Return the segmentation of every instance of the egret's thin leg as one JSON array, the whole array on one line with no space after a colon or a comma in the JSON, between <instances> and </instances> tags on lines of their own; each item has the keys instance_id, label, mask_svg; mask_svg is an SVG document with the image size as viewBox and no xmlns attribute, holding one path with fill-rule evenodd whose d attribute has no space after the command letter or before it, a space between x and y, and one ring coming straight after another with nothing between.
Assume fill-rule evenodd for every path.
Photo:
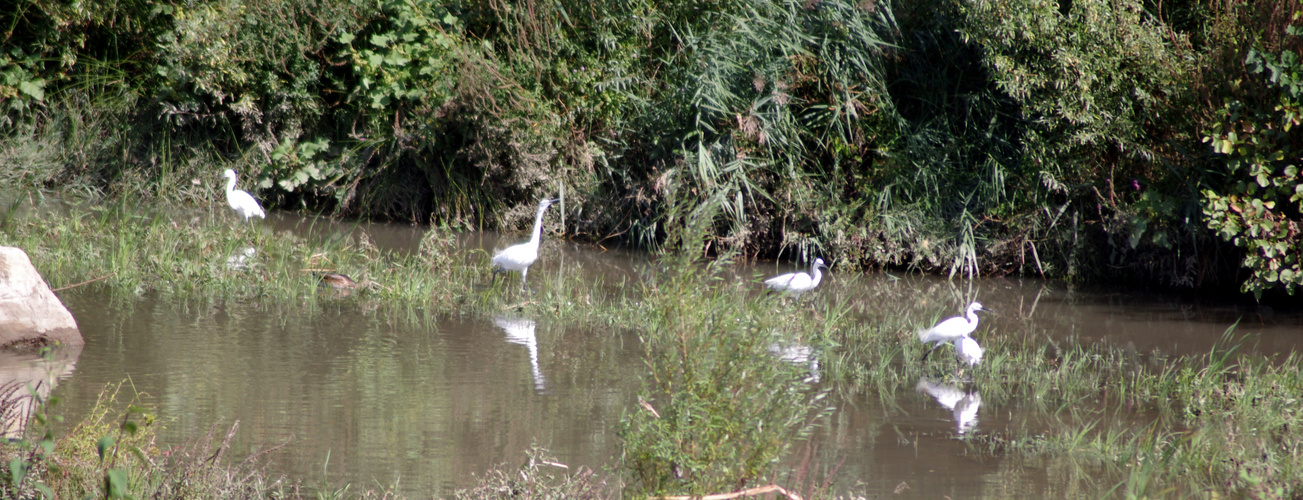
<instances>
[{"instance_id":1,"label":"egret's thin leg","mask_svg":"<svg viewBox=\"0 0 1303 500\"><path fill-rule=\"evenodd\" d=\"M942 346L945 343L939 342L938 341L931 349L926 352L925 353L922 358L922 361L926 361L927 357L934 351Z\"/></svg>"},{"instance_id":2,"label":"egret's thin leg","mask_svg":"<svg viewBox=\"0 0 1303 500\"><path fill-rule=\"evenodd\" d=\"M528 268L521 271L522 281L522 288L525 292L529 292L526 279L527 277Z\"/></svg>"}]
</instances>

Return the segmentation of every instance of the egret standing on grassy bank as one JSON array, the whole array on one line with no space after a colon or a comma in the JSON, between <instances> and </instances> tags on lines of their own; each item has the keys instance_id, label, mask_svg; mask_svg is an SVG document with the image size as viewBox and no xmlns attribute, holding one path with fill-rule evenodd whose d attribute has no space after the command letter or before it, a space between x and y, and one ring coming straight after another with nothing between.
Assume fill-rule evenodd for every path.
<instances>
[{"instance_id":1,"label":"egret standing on grassy bank","mask_svg":"<svg viewBox=\"0 0 1303 500\"><path fill-rule=\"evenodd\" d=\"M247 221L251 217L265 218L265 213L256 200L251 194L245 191L233 189L238 179L236 173L231 169L226 169L223 175L228 179L225 191L226 197L229 205L240 215Z\"/></svg>"},{"instance_id":2,"label":"egret standing on grassy bank","mask_svg":"<svg viewBox=\"0 0 1303 500\"><path fill-rule=\"evenodd\" d=\"M528 268L537 260L541 237L541 225L546 209L560 200L558 198L540 200L533 228L531 238L528 242L509 247L496 254L491 260L494 273L509 271L517 271L521 273L523 290L527 290L526 279Z\"/></svg>"},{"instance_id":3,"label":"egret standing on grassy bank","mask_svg":"<svg viewBox=\"0 0 1303 500\"><path fill-rule=\"evenodd\" d=\"M817 287L821 280L820 268L827 268L822 258L816 258L812 265L810 273L800 272L784 274L764 280L764 285L773 291L780 292L794 293L799 299L800 295Z\"/></svg>"},{"instance_id":4,"label":"egret standing on grassy bank","mask_svg":"<svg viewBox=\"0 0 1303 500\"><path fill-rule=\"evenodd\" d=\"M923 355L925 361L928 355L943 344L966 338L971 342L972 346L963 346L964 342L957 346L957 352L963 357L965 351L976 354L975 361L967 361L971 364L976 364L976 361L980 361L981 349L974 340L968 337L978 326L978 318L975 311L989 311L976 301L969 304L964 317L954 317L947 319L928 329L918 330L919 340L925 344L936 343L933 347ZM976 347L975 351L970 348Z\"/></svg>"}]
</instances>

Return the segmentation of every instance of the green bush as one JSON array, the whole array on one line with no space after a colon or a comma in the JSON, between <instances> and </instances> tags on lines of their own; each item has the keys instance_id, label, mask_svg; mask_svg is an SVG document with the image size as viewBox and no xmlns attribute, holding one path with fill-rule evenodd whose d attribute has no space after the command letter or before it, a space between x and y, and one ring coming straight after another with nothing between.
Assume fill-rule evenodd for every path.
<instances>
[{"instance_id":1,"label":"green bush","mask_svg":"<svg viewBox=\"0 0 1303 500\"><path fill-rule=\"evenodd\" d=\"M1256 47L1248 52L1245 63L1256 77L1242 84L1253 89L1245 92L1245 98L1227 102L1208 131L1205 140L1224 159L1226 171L1231 177L1230 185L1221 190L1204 189L1204 211L1208 227L1243 250L1243 265L1252 275L1243 281L1242 289L1260 296L1264 290L1282 289L1291 294L1303 283L1303 227L1303 178L1299 175L1303 162L1303 136L1296 128L1303 124L1303 63L1296 52L1286 49L1275 54ZM1290 37L1299 36L1299 26L1288 27Z\"/></svg>"}]
</instances>

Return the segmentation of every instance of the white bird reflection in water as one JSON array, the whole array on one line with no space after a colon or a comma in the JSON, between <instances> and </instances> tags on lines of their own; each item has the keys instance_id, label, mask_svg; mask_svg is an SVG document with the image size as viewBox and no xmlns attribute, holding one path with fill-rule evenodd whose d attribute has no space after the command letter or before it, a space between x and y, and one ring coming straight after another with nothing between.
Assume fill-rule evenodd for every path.
<instances>
[{"instance_id":1,"label":"white bird reflection in water","mask_svg":"<svg viewBox=\"0 0 1303 500\"><path fill-rule=\"evenodd\" d=\"M522 318L513 318L501 316L496 316L493 323L505 332L507 342L524 346L528 349L533 374L535 389L540 392L544 391L546 382L539 366L537 341L535 333L536 324L533 320Z\"/></svg>"},{"instance_id":2,"label":"white bird reflection in water","mask_svg":"<svg viewBox=\"0 0 1303 500\"><path fill-rule=\"evenodd\" d=\"M242 270L247 267L252 261L256 253L256 249L253 247L246 247L227 258L227 269L234 271Z\"/></svg>"},{"instance_id":3,"label":"white bird reflection in water","mask_svg":"<svg viewBox=\"0 0 1303 500\"><path fill-rule=\"evenodd\" d=\"M976 391L965 392L954 386L937 383L925 377L921 379L916 386L917 391L926 393L933 397L939 404L952 411L957 433L962 436L975 427L978 422L977 416L982 402L980 392Z\"/></svg>"},{"instance_id":4,"label":"white bird reflection in water","mask_svg":"<svg viewBox=\"0 0 1303 500\"><path fill-rule=\"evenodd\" d=\"M769 346L769 352L780 359L782 361L799 365L804 365L808 364L809 370L809 376L803 381L814 384L819 382L821 378L819 361L812 348L798 343L786 345L779 343L774 343Z\"/></svg>"}]
</instances>

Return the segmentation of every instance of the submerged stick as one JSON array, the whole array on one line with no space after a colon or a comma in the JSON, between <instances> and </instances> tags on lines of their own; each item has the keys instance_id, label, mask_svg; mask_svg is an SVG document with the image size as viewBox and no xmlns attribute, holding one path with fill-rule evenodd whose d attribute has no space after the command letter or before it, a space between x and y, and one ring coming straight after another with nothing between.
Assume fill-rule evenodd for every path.
<instances>
[{"instance_id":1,"label":"submerged stick","mask_svg":"<svg viewBox=\"0 0 1303 500\"><path fill-rule=\"evenodd\" d=\"M52 291L56 292L84 285L105 279L116 275L118 273L115 272L89 280L83 282L54 289Z\"/></svg>"},{"instance_id":2,"label":"submerged stick","mask_svg":"<svg viewBox=\"0 0 1303 500\"><path fill-rule=\"evenodd\" d=\"M784 496L790 500L803 500L798 494L790 492L782 487L775 484L774 484L742 490L730 493L726 493L701 496L669 496L653 497L659 500L730 500L736 498L753 496L776 492Z\"/></svg>"}]
</instances>

